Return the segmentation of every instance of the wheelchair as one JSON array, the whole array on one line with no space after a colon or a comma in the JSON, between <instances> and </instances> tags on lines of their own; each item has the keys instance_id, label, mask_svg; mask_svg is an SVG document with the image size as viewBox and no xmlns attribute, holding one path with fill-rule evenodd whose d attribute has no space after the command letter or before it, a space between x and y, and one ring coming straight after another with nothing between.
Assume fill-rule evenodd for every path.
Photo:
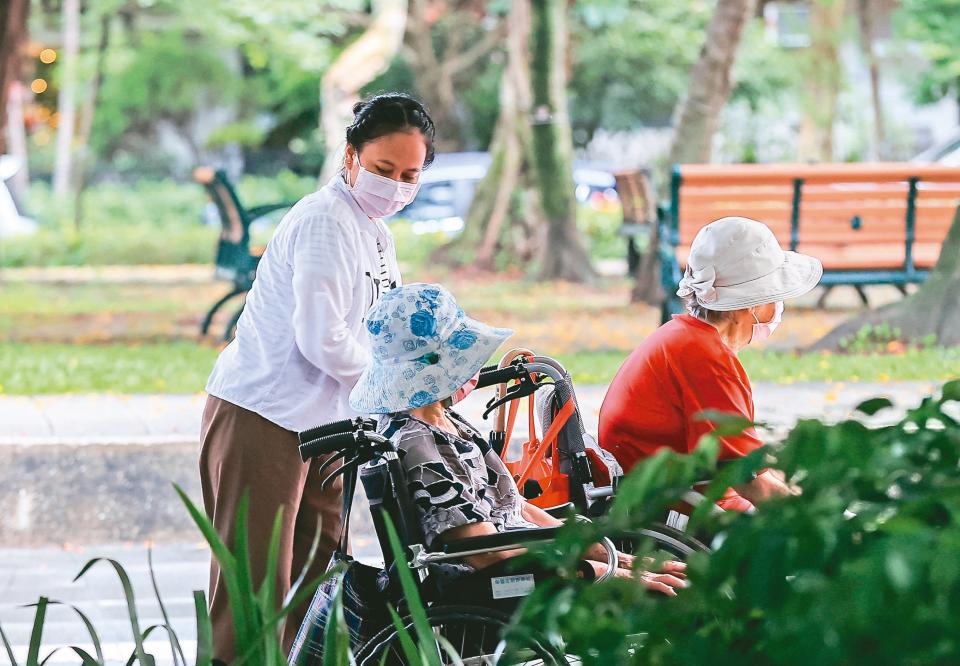
<instances>
[{"instance_id":1,"label":"wheelchair","mask_svg":"<svg viewBox=\"0 0 960 666\"><path fill-rule=\"evenodd\" d=\"M338 476L343 476L342 536L334 558L343 573L318 589L292 648L288 662L300 666L323 664L326 629L329 625L333 599L338 593L343 603L343 616L357 665L406 664L401 642L407 637L397 630L387 608L395 608L402 624L412 637L414 621L403 594L389 538L388 520L394 527L419 593L442 663L486 664L573 664L579 660L557 652L557 648L537 635L510 636L510 619L524 597L556 575L529 562L509 559L477 571L462 564L464 557L521 548L532 543L553 541L559 527L510 530L497 534L426 543L396 447L388 432L378 433L376 419L358 418L329 423L300 433L300 456L305 460L328 455L321 469L325 485ZM556 517L570 516L575 509L597 516L614 495L616 479L606 486L597 486L586 448L578 448L583 423L567 407L565 420L552 431L570 430L571 436L549 448L550 456L563 470L572 500L546 509ZM490 402L488 412L553 384L552 403L573 400L569 376L556 361L542 357L524 357L500 367L484 368L477 387L512 384ZM364 487L384 559L383 569L360 563L347 555L346 542L353 497L358 479ZM678 560L706 547L682 533L664 526L652 526L633 535ZM606 537L601 542L606 553L608 570L597 582L613 575L618 563L617 543ZM507 437L495 434L494 442L506 444ZM452 650L458 659L446 661Z\"/></svg>"}]
</instances>

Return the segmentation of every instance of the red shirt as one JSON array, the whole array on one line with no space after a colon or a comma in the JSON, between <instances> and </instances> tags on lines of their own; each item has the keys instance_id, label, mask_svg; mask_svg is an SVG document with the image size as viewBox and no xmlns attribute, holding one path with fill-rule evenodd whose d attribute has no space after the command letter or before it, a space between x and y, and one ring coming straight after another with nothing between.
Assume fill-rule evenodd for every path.
<instances>
[{"instance_id":1,"label":"red shirt","mask_svg":"<svg viewBox=\"0 0 960 666\"><path fill-rule=\"evenodd\" d=\"M621 367L608 389L600 411L599 444L612 453L627 472L639 461L665 446L685 455L693 451L702 435L713 430L712 422L693 420L699 412L709 409L737 414L754 421L754 406L749 379L735 354L725 345L714 327L687 314L675 317L644 340L631 354ZM762 444L751 427L740 436L722 438L719 459L742 457Z\"/></svg>"}]
</instances>

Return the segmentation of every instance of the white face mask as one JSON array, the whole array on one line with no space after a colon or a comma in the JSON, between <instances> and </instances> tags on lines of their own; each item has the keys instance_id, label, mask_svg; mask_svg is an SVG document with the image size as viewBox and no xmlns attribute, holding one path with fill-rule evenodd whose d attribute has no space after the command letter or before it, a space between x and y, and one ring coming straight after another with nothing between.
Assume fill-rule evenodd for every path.
<instances>
[{"instance_id":1,"label":"white face mask","mask_svg":"<svg viewBox=\"0 0 960 666\"><path fill-rule=\"evenodd\" d=\"M751 313L756 321L752 326L752 333L751 342L765 340L770 337L782 321L782 315L784 310L784 306L783 302L777 302L775 306L775 313L772 319L768 322L762 323L757 319L756 314Z\"/></svg>"},{"instance_id":2,"label":"white face mask","mask_svg":"<svg viewBox=\"0 0 960 666\"><path fill-rule=\"evenodd\" d=\"M406 183L372 173L366 170L360 162L358 157L359 171L354 183L350 188L352 195L363 212L371 218L381 218L391 216L413 201L419 189L419 183Z\"/></svg>"}]
</instances>

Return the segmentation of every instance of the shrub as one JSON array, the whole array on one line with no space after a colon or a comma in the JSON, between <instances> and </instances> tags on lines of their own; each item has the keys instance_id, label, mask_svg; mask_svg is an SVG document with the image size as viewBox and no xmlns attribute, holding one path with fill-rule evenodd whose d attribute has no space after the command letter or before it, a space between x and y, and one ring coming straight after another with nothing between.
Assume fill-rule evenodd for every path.
<instances>
[{"instance_id":1,"label":"shrub","mask_svg":"<svg viewBox=\"0 0 960 666\"><path fill-rule=\"evenodd\" d=\"M803 495L770 501L754 515L694 516L691 525L714 533L712 555L698 554L690 558L688 574L693 586L672 600L655 599L623 581L601 586L567 585L555 590L539 590L526 606L520 625L547 627L590 664L845 664L956 664L960 659L960 635L955 624L960 612L960 422L955 420L960 402L960 381L944 385L941 396L926 398L897 424L873 429L856 419L829 426L816 420L800 421L779 449L761 449L719 473L709 492L715 496L776 456L776 466L802 485ZM610 514L593 526L568 526L569 553L600 531L640 526L708 467L712 454L709 444L699 458L662 454L639 466L627 479ZM861 420L891 405L877 398L859 406Z\"/></svg>"}]
</instances>

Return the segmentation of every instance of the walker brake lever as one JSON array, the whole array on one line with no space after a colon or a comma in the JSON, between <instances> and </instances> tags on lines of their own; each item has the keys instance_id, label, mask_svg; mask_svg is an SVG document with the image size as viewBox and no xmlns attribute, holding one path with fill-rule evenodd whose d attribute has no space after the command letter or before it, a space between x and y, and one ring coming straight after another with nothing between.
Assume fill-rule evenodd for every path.
<instances>
[{"instance_id":1,"label":"walker brake lever","mask_svg":"<svg viewBox=\"0 0 960 666\"><path fill-rule=\"evenodd\" d=\"M482 414L484 420L495 410L500 406L514 400L529 396L536 392L546 381L534 382L528 375L526 379L522 379L520 383L510 388L504 396L498 399L495 398L488 402L486 411Z\"/></svg>"}]
</instances>

